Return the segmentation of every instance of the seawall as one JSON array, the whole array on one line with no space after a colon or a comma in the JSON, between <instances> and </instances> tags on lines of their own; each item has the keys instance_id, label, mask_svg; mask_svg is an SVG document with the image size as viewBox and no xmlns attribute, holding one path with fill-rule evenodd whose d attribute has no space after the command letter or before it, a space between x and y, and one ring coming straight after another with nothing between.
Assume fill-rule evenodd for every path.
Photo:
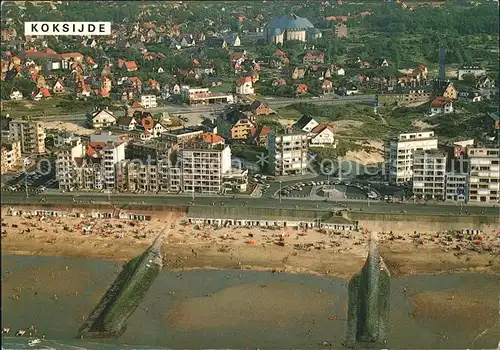
<instances>
[{"instance_id":1,"label":"seawall","mask_svg":"<svg viewBox=\"0 0 500 350\"><path fill-rule=\"evenodd\" d=\"M486 231L497 229L500 227L500 217L488 216L453 215L429 214L380 213L358 212L349 212L344 216L353 221L357 221L361 228L376 232L383 232L406 233L415 231L422 232L431 232L461 229L474 229Z\"/></svg>"},{"instance_id":2,"label":"seawall","mask_svg":"<svg viewBox=\"0 0 500 350\"><path fill-rule=\"evenodd\" d=\"M3 207L15 207L32 208L48 210L75 210L79 209L86 210L90 210L113 211L114 207L124 210L130 210L143 212L160 213L160 212L187 213L188 209L188 206L170 205L151 205L143 204L113 205L101 203L77 203L65 204L43 203L24 203L20 202L16 203L2 204Z\"/></svg>"}]
</instances>

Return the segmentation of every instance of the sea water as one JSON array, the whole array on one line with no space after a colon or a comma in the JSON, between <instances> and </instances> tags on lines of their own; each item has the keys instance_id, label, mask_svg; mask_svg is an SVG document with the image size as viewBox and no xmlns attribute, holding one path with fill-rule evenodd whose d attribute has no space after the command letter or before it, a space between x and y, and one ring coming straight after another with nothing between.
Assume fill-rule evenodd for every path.
<instances>
[{"instance_id":1,"label":"sea water","mask_svg":"<svg viewBox=\"0 0 500 350\"><path fill-rule=\"evenodd\" d=\"M9 336L3 338L2 346L6 349L170 349L205 348L320 348L323 342L340 349L344 335L347 310L347 281L335 278L298 274L284 274L244 270L196 270L180 272L162 272L128 322L126 332L117 339L76 339L78 330L121 269L121 264L91 259L25 256L3 256L2 261L2 327L11 327ZM456 329L438 319L429 321L415 318L410 298L411 294L432 291L466 290L472 293L480 287L482 294L496 296L500 286L498 277L479 274L457 274L453 275L393 277L391 281L391 309L388 347L451 348L495 348L499 336L491 331L473 342L474 336L462 329ZM27 329L31 325L38 329L36 338L46 338L33 347L27 346L29 337L12 337L18 329ZM336 316L337 320L330 320L329 316ZM12 295L19 295L18 301Z\"/></svg>"}]
</instances>

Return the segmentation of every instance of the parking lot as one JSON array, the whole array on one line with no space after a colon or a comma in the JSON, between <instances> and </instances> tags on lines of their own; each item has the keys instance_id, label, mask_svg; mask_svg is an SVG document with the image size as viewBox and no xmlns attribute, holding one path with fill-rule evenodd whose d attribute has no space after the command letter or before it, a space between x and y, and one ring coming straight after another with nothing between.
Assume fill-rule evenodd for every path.
<instances>
[{"instance_id":1,"label":"parking lot","mask_svg":"<svg viewBox=\"0 0 500 350\"><path fill-rule=\"evenodd\" d=\"M296 183L288 185L281 186L281 196L297 198L303 197L318 198L325 198L331 196L326 192L333 191L338 194L339 198L352 199L392 200L401 199L405 196L409 198L410 193L401 187L394 186L390 186L383 184L372 184L367 182L363 182L344 180L331 180L327 181L312 181Z\"/></svg>"},{"instance_id":2,"label":"parking lot","mask_svg":"<svg viewBox=\"0 0 500 350\"><path fill-rule=\"evenodd\" d=\"M25 172L18 173L8 180L6 185L3 189L7 191L25 191L27 186L28 192L42 192L48 189L58 189L58 184L55 178L55 161L50 162L41 162L36 165Z\"/></svg>"}]
</instances>

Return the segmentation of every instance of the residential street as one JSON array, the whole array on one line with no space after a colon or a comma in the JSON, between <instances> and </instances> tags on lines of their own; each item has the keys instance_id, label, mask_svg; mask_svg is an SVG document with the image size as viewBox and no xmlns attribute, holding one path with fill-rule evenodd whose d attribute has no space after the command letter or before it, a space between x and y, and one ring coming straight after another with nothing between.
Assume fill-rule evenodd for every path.
<instances>
[{"instance_id":1,"label":"residential street","mask_svg":"<svg viewBox=\"0 0 500 350\"><path fill-rule=\"evenodd\" d=\"M363 95L343 96L331 95L323 98L313 99L308 98L294 99L263 97L262 100L272 108L276 108L285 107L291 104L298 103L327 104L360 103L375 104L375 95ZM148 110L152 113L168 112L172 114L179 114L187 116L189 120L185 126L195 125L199 124L202 116L207 116L211 113L220 111L227 105L214 105L192 106L167 105L167 106L152 108ZM82 121L86 120L86 114L79 113L77 114L37 117L33 117L34 120L71 122ZM119 116L124 112L116 114Z\"/></svg>"}]
</instances>

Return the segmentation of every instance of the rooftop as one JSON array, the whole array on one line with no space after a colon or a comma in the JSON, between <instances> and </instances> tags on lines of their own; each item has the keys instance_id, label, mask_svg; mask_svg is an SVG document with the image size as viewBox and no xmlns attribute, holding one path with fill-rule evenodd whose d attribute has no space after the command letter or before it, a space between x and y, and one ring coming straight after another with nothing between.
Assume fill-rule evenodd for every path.
<instances>
[{"instance_id":1,"label":"rooftop","mask_svg":"<svg viewBox=\"0 0 500 350\"><path fill-rule=\"evenodd\" d=\"M164 133L166 134L178 136L180 136L192 133L199 132L203 132L203 130L201 126L197 127L198 126L193 126L193 127L178 129L170 130Z\"/></svg>"},{"instance_id":2,"label":"rooftop","mask_svg":"<svg viewBox=\"0 0 500 350\"><path fill-rule=\"evenodd\" d=\"M188 210L188 217L193 218L231 219L238 220L279 220L302 221L327 220L331 219L331 213L327 211L305 210L301 210L277 208L251 208L247 207L243 208L237 207L206 207L190 206Z\"/></svg>"},{"instance_id":3,"label":"rooftop","mask_svg":"<svg viewBox=\"0 0 500 350\"><path fill-rule=\"evenodd\" d=\"M285 30L301 29L314 28L313 24L306 18L300 17L294 14L286 15L276 19L271 20L267 25L267 29L279 29L274 33L280 33Z\"/></svg>"},{"instance_id":4,"label":"rooftop","mask_svg":"<svg viewBox=\"0 0 500 350\"><path fill-rule=\"evenodd\" d=\"M383 95L392 94L402 94L417 93L418 91L422 91L425 93L432 93L433 91L433 87L428 85L424 86L419 86L415 87L407 86L402 86L404 87L398 86L391 90L383 90L379 91L379 94Z\"/></svg>"}]
</instances>

